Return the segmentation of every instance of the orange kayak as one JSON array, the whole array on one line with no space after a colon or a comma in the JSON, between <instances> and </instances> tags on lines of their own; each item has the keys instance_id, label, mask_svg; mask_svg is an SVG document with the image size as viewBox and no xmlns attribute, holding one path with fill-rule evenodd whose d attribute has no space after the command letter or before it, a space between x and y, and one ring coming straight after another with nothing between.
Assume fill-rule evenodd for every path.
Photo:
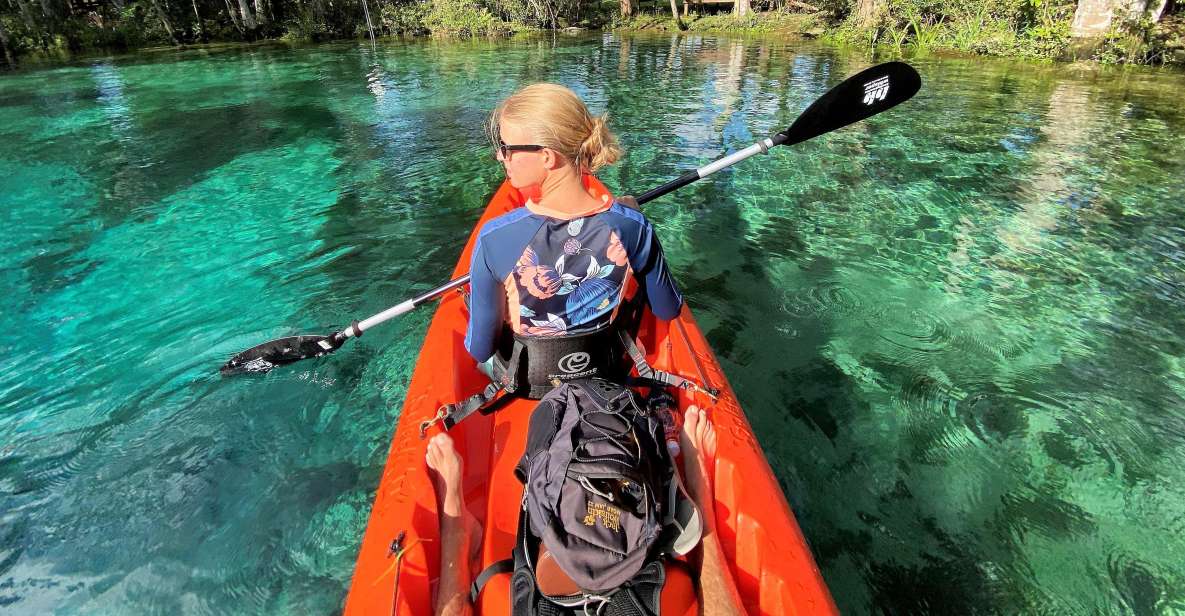
<instances>
[{"instance_id":1,"label":"orange kayak","mask_svg":"<svg viewBox=\"0 0 1185 616\"><path fill-rule=\"evenodd\" d=\"M715 357L687 307L678 318L667 323L647 314L638 337L652 366L720 390L717 401L691 391L677 391L680 410L693 403L705 408L718 429L718 451L714 467L715 511L719 537L749 615L837 614L836 607L779 485ZM468 317L462 295L453 292L440 301L420 353L374 502L345 605L346 615L427 615L433 612L433 595L441 563L437 505L424 460L426 441L420 435L420 424L433 418L441 405L463 400L489 384L463 346ZM464 459L463 489L468 508L483 526L480 569L510 556L515 539L523 487L512 471L524 449L528 420L536 401L517 398L490 415L472 415L449 431ZM523 204L523 197L505 182L492 198L456 265L454 278L466 274L478 229L488 220ZM680 587L670 575L663 596L663 614L696 614L694 591L689 582ZM501 575L485 587L476 606L479 614L509 613L508 575ZM589 191L596 196L608 195L606 188L590 176ZM689 580L697 577L689 564L677 563L687 568ZM440 430L439 424L428 430L428 437Z\"/></svg>"}]
</instances>

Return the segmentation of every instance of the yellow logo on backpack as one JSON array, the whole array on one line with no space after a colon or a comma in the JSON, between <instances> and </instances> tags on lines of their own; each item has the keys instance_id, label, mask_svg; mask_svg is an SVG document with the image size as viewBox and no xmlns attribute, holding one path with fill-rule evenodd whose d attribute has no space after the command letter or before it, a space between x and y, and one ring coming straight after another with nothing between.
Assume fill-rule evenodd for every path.
<instances>
[{"instance_id":1,"label":"yellow logo on backpack","mask_svg":"<svg viewBox=\"0 0 1185 616\"><path fill-rule=\"evenodd\" d=\"M587 502L588 511L586 515L583 519L583 524L587 526L594 526L599 520L602 526L609 530L616 532L620 532L620 510L613 506L601 503Z\"/></svg>"}]
</instances>

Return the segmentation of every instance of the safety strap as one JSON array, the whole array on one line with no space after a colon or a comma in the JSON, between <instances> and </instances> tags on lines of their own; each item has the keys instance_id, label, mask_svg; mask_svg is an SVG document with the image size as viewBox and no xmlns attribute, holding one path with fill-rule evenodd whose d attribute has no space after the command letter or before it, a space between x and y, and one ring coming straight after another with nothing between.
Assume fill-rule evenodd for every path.
<instances>
[{"instance_id":1,"label":"safety strap","mask_svg":"<svg viewBox=\"0 0 1185 616\"><path fill-rule=\"evenodd\" d=\"M705 387L691 380L672 373L654 369L646 359L644 347L624 330L620 330L619 335L621 342L634 363L640 378L646 381L656 382L686 390L698 391L707 395L715 401L719 398L719 389Z\"/></svg>"},{"instance_id":2,"label":"safety strap","mask_svg":"<svg viewBox=\"0 0 1185 616\"><path fill-rule=\"evenodd\" d=\"M447 431L478 410L483 414L489 414L497 407L497 403L507 394L513 394L518 386L518 371L523 345L515 340L509 361L504 367L496 358L492 365L495 378L480 392L460 402L442 405L434 418L421 424L421 438L425 437L428 428L439 421Z\"/></svg>"}]
</instances>

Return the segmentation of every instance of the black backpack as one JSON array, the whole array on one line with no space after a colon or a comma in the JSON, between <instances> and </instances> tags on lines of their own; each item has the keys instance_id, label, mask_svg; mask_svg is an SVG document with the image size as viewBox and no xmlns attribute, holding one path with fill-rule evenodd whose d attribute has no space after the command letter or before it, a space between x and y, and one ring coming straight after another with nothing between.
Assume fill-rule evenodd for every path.
<instances>
[{"instance_id":1,"label":"black backpack","mask_svg":"<svg viewBox=\"0 0 1185 616\"><path fill-rule=\"evenodd\" d=\"M472 590L472 599L493 574L512 571L511 596L513 614L598 614L602 616L657 615L665 574L662 559L677 541L686 545L689 531L698 539L698 521L676 520L676 511L686 515L689 504L676 485L673 462L666 448L662 424L629 388L599 378L566 382L542 398L530 418L525 452L514 472L525 485L513 558L494 565L480 575ZM559 596L542 594L536 582L536 561L541 545L580 590Z\"/></svg>"}]
</instances>

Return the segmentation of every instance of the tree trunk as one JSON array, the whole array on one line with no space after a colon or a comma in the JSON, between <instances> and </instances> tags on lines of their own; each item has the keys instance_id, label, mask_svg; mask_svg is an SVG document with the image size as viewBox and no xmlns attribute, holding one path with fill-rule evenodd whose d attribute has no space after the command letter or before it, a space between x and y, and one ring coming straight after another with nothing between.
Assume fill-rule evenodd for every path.
<instances>
[{"instance_id":1,"label":"tree trunk","mask_svg":"<svg viewBox=\"0 0 1185 616\"><path fill-rule=\"evenodd\" d=\"M542 5L536 0L530 0L531 3L535 10L537 18L542 23L549 24L553 30L555 27L555 21L551 11L550 5L546 4Z\"/></svg>"},{"instance_id":2,"label":"tree trunk","mask_svg":"<svg viewBox=\"0 0 1185 616\"><path fill-rule=\"evenodd\" d=\"M677 5L677 0L670 0L670 4L672 16L672 19L678 22L679 20L679 13Z\"/></svg>"},{"instance_id":3,"label":"tree trunk","mask_svg":"<svg viewBox=\"0 0 1185 616\"><path fill-rule=\"evenodd\" d=\"M259 25L261 26L267 22L266 13L263 7L263 0L254 0L255 13L255 17Z\"/></svg>"},{"instance_id":4,"label":"tree trunk","mask_svg":"<svg viewBox=\"0 0 1185 616\"><path fill-rule=\"evenodd\" d=\"M364 15L373 49L375 45L375 37L372 23L369 12L367 0L361 0Z\"/></svg>"},{"instance_id":5,"label":"tree trunk","mask_svg":"<svg viewBox=\"0 0 1185 616\"><path fill-rule=\"evenodd\" d=\"M855 10L856 16L856 24L861 29L869 29L878 27L886 4L886 0L857 0L857 5Z\"/></svg>"},{"instance_id":6,"label":"tree trunk","mask_svg":"<svg viewBox=\"0 0 1185 616\"><path fill-rule=\"evenodd\" d=\"M5 29L2 21L0 21L0 47L2 47L5 60L9 67L15 67L15 60L9 46L9 37L7 32Z\"/></svg>"},{"instance_id":7,"label":"tree trunk","mask_svg":"<svg viewBox=\"0 0 1185 616\"><path fill-rule=\"evenodd\" d=\"M31 12L26 3L21 0L16 0L17 5L27 28L29 29L31 33L38 33L42 31L34 19Z\"/></svg>"},{"instance_id":8,"label":"tree trunk","mask_svg":"<svg viewBox=\"0 0 1185 616\"><path fill-rule=\"evenodd\" d=\"M750 13L751 9L750 0L735 0L734 11L738 17L745 17Z\"/></svg>"},{"instance_id":9,"label":"tree trunk","mask_svg":"<svg viewBox=\"0 0 1185 616\"><path fill-rule=\"evenodd\" d=\"M624 19L633 16L633 6L631 0L619 0L619 6L621 15Z\"/></svg>"},{"instance_id":10,"label":"tree trunk","mask_svg":"<svg viewBox=\"0 0 1185 616\"><path fill-rule=\"evenodd\" d=\"M1167 0L1078 0L1071 27L1071 36L1075 38L1091 38L1105 36L1111 29L1114 22L1126 18L1140 19L1146 15L1154 22L1159 21L1167 4Z\"/></svg>"},{"instance_id":11,"label":"tree trunk","mask_svg":"<svg viewBox=\"0 0 1185 616\"><path fill-rule=\"evenodd\" d=\"M174 45L181 45L176 37L173 29L158 1L159 0L151 0L152 5L163 25L166 31Z\"/></svg>"},{"instance_id":12,"label":"tree trunk","mask_svg":"<svg viewBox=\"0 0 1185 616\"><path fill-rule=\"evenodd\" d=\"M253 32L257 29L257 24L246 1L248 0L238 0L242 21L246 29Z\"/></svg>"},{"instance_id":13,"label":"tree trunk","mask_svg":"<svg viewBox=\"0 0 1185 616\"><path fill-rule=\"evenodd\" d=\"M225 0L227 10L231 20L236 29L242 33L243 33L244 29L239 21L233 8L230 3L230 0Z\"/></svg>"},{"instance_id":14,"label":"tree trunk","mask_svg":"<svg viewBox=\"0 0 1185 616\"><path fill-rule=\"evenodd\" d=\"M195 36L199 39L203 38L202 22L198 8L195 0L191 0L193 10L195 17L195 25L194 30Z\"/></svg>"}]
</instances>

